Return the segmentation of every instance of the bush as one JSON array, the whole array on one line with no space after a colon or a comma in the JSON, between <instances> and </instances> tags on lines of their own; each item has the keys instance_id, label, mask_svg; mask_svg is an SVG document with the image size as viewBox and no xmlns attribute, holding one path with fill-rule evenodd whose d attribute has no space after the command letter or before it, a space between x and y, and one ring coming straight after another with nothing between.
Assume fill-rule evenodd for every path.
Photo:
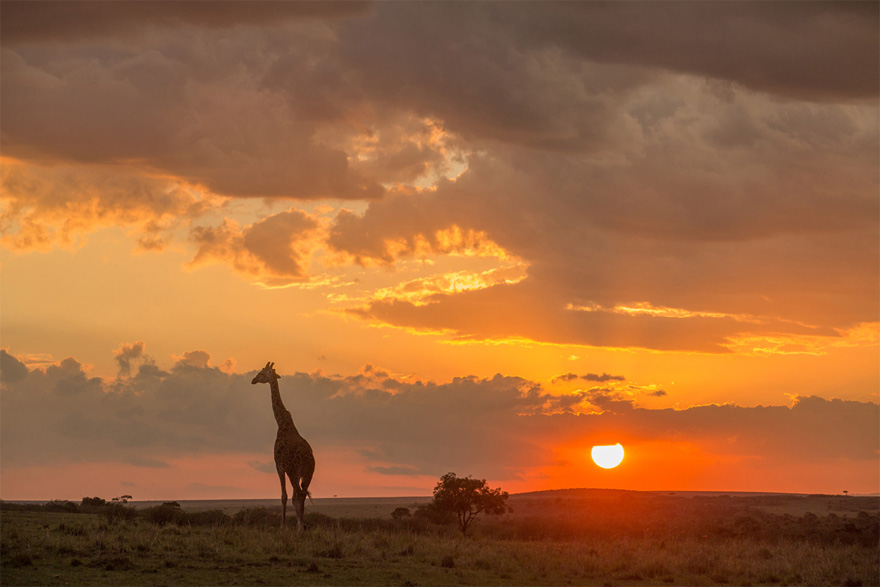
<instances>
[{"instance_id":1,"label":"bush","mask_svg":"<svg viewBox=\"0 0 880 587\"><path fill-rule=\"evenodd\" d=\"M178 525L184 521L184 514L179 507L168 504L147 508L141 511L141 516L150 522L158 525L173 524Z\"/></svg>"},{"instance_id":2,"label":"bush","mask_svg":"<svg viewBox=\"0 0 880 587\"><path fill-rule=\"evenodd\" d=\"M444 525L453 524L456 520L456 515L452 512L439 507L433 502L417 506L414 516L415 518L425 520L431 523Z\"/></svg>"},{"instance_id":3,"label":"bush","mask_svg":"<svg viewBox=\"0 0 880 587\"><path fill-rule=\"evenodd\" d=\"M138 515L136 510L132 507L127 507L119 503L108 503L103 509L103 513L109 522L115 522L126 521L135 519Z\"/></svg>"},{"instance_id":4,"label":"bush","mask_svg":"<svg viewBox=\"0 0 880 587\"><path fill-rule=\"evenodd\" d=\"M52 500L43 506L43 511L66 513L79 513L79 506L71 501L65 500Z\"/></svg>"},{"instance_id":5,"label":"bush","mask_svg":"<svg viewBox=\"0 0 880 587\"><path fill-rule=\"evenodd\" d=\"M84 497L80 505L81 508L86 511L99 509L106 505L107 501L99 497Z\"/></svg>"}]
</instances>

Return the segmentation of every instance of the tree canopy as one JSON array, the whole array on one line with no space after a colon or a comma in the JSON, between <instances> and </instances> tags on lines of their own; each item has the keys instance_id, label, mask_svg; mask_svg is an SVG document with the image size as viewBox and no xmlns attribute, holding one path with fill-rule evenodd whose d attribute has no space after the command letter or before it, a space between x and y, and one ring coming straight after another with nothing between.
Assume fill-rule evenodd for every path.
<instances>
[{"instance_id":1,"label":"tree canopy","mask_svg":"<svg viewBox=\"0 0 880 587\"><path fill-rule=\"evenodd\" d=\"M474 479L470 477L457 477L455 473L451 472L441 477L433 492L434 497L433 504L437 509L454 513L457 517L460 531L466 535L469 525L479 513L484 512L490 515L501 515L511 510L507 505L508 493L500 488L490 489L487 484L485 479Z\"/></svg>"}]
</instances>

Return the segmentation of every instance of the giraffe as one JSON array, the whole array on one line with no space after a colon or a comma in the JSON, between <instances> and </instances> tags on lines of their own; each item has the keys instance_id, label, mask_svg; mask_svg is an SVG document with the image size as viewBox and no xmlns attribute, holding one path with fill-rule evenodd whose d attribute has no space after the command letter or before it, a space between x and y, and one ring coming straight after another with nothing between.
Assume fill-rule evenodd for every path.
<instances>
[{"instance_id":1,"label":"giraffe","mask_svg":"<svg viewBox=\"0 0 880 587\"><path fill-rule=\"evenodd\" d=\"M308 490L315 468L315 460L310 445L299 433L288 410L284 407L280 394L278 383L279 376L274 369L274 363L267 362L266 366L253 377L252 384L269 383L271 391L272 408L278 427L274 450L274 458L281 485L282 518L280 527L284 528L286 520L287 492L285 474L289 477L293 491L293 499L297 521L297 530L302 532L303 526L304 502L309 495Z\"/></svg>"}]
</instances>

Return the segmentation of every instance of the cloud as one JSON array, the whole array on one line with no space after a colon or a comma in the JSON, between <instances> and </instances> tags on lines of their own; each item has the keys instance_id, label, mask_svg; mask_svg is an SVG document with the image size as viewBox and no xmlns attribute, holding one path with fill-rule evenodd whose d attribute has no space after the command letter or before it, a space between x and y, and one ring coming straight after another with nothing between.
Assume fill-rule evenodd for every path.
<instances>
[{"instance_id":1,"label":"cloud","mask_svg":"<svg viewBox=\"0 0 880 587\"><path fill-rule=\"evenodd\" d=\"M588 381L602 382L613 381L624 381L626 377L615 375L610 375L606 373L599 375L592 373L588 373L579 377L582 379Z\"/></svg>"},{"instance_id":2,"label":"cloud","mask_svg":"<svg viewBox=\"0 0 880 587\"><path fill-rule=\"evenodd\" d=\"M35 4L28 2L11 2L2 6L2 38L5 43L44 43L62 40L71 41L99 37L123 37L135 35L153 27L184 26L215 28L228 28L250 25L268 26L296 18L332 18L357 14L367 8L363 2L325 3L276 3L216 2L206 5L147 3L97 5L92 2L47 1Z\"/></svg>"},{"instance_id":3,"label":"cloud","mask_svg":"<svg viewBox=\"0 0 880 587\"><path fill-rule=\"evenodd\" d=\"M736 459L811 470L851 463L875 463L880 410L877 404L810 397L796 398L792 406L764 406L708 405L675 410L643 408L628 391L600 389L559 396L547 393L539 384L521 378L498 375L491 378L457 377L446 383L406 380L374 368L349 377L283 373L281 393L302 434L310 441L319 457L342 449L370 470L386 475L439 475L448 470L469 471L499 480L514 479L558 464L564 448L602 443L610 436L635 449L669 442L696 446L716 459ZM167 372L152 365L141 365L134 378L108 380L87 377L80 363L70 357L57 366L29 370L24 377L2 383L2 452L4 467L99 461L158 467L182 455L271 453L275 430L267 389L249 384L253 373L225 373L211 366L181 365ZM271 472L270 462L249 461L251 469Z\"/></svg>"},{"instance_id":4,"label":"cloud","mask_svg":"<svg viewBox=\"0 0 880 587\"><path fill-rule=\"evenodd\" d=\"M187 367L199 369L203 369L208 367L210 362L211 356L208 352L201 350L197 350L193 351L188 351L179 357L175 357L177 360L175 367Z\"/></svg>"},{"instance_id":5,"label":"cloud","mask_svg":"<svg viewBox=\"0 0 880 587\"><path fill-rule=\"evenodd\" d=\"M559 382L570 382L574 380L578 379L578 375L570 372L565 374L554 377L551 379L551 383L555 384Z\"/></svg>"},{"instance_id":6,"label":"cloud","mask_svg":"<svg viewBox=\"0 0 880 587\"><path fill-rule=\"evenodd\" d=\"M115 165L134 164L145 174L172 176L226 196L279 196L300 198L372 199L382 195L382 187L350 166L345 152L317 140L318 124L292 109L285 94L263 88L264 71L252 59L271 64L271 54L280 49L253 30L239 29L238 34L226 38L231 44L220 54L221 44L211 43L215 51L206 51L187 30L163 29L147 41L147 45L120 52L116 43L96 41L95 45L48 45L35 52L26 48L5 46L2 50L3 87L0 98L3 109L17 114L4 120L4 155L25 161ZM315 38L314 33L301 38L304 45Z\"/></svg>"},{"instance_id":7,"label":"cloud","mask_svg":"<svg viewBox=\"0 0 880 587\"><path fill-rule=\"evenodd\" d=\"M550 383L568 383L580 379L586 381L598 382L602 383L610 381L625 381L626 377L618 375L610 375L606 373L599 374L589 373L582 375L580 375L570 372L552 378Z\"/></svg>"},{"instance_id":8,"label":"cloud","mask_svg":"<svg viewBox=\"0 0 880 587\"><path fill-rule=\"evenodd\" d=\"M240 272L263 279L273 285L302 281L308 277L308 258L316 247L315 240L319 233L319 223L314 217L294 208L268 217L241 229L234 221L226 220L218 227L195 227L192 231L192 240L198 244L198 249L190 264L194 266L217 261L226 262Z\"/></svg>"},{"instance_id":9,"label":"cloud","mask_svg":"<svg viewBox=\"0 0 880 587\"><path fill-rule=\"evenodd\" d=\"M732 351L728 346L734 338L745 333L756 335L785 332L794 335L809 335L834 339L839 334L832 330L758 317L743 321L731 316L703 316L673 317L638 314L631 315L607 311L579 311L566 307L566 300L552 297L559 294L531 278L515 285L499 285L487 289L435 296L426 303L416 303L405 300L376 300L346 311L350 315L391 325L440 333L449 330L464 340L501 340L512 337L559 344L610 347L637 347L661 350L725 353ZM524 313L520 308L530 308Z\"/></svg>"},{"instance_id":10,"label":"cloud","mask_svg":"<svg viewBox=\"0 0 880 587\"><path fill-rule=\"evenodd\" d=\"M253 469L260 472L270 474L277 474L277 469L275 463L270 461L263 462L261 461L250 461L246 464Z\"/></svg>"},{"instance_id":11,"label":"cloud","mask_svg":"<svg viewBox=\"0 0 880 587\"><path fill-rule=\"evenodd\" d=\"M14 383L23 379L28 375L28 369L25 364L9 353L4 349L0 349L0 380L4 383Z\"/></svg>"},{"instance_id":12,"label":"cloud","mask_svg":"<svg viewBox=\"0 0 880 587\"><path fill-rule=\"evenodd\" d=\"M372 466L367 468L368 471L374 472L385 475L419 475L420 473L416 469L408 467L396 466L384 467L386 466Z\"/></svg>"},{"instance_id":13,"label":"cloud","mask_svg":"<svg viewBox=\"0 0 880 587\"><path fill-rule=\"evenodd\" d=\"M869 202L875 171L840 167L830 161L815 161L815 167L837 176L835 180L819 179L802 189L792 184L785 165L773 170L771 153L761 162L746 156L768 176L754 186L767 197L753 204L740 174L676 176L677 162L662 163L667 151L657 150L625 171L558 156L552 159L510 151L511 160L471 158L468 170L456 182L441 185L437 191L412 197L391 197L371 205L363 215L339 217L328 243L355 255L384 257L383 242L429 233L451 223L481 230L503 250L529 263L528 278L517 285L436 298L435 304L416 308L404 303L375 302L354 312L389 324L430 329L452 329L467 337L523 336L544 342L693 350L721 350L739 337L773 333L835 337L839 332L878 319L875 300L880 289L871 252L878 237L876 202ZM620 311L620 307L638 306L677 309L664 315ZM575 313L564 308L596 308L593 312ZM719 165L724 153L709 148ZM682 165L693 170L703 156ZM738 200L741 211L724 216ZM795 192L801 198L798 203L786 201ZM820 289L810 286L818 280L827 285ZM530 312L515 312L516 305Z\"/></svg>"},{"instance_id":14,"label":"cloud","mask_svg":"<svg viewBox=\"0 0 880 587\"><path fill-rule=\"evenodd\" d=\"M627 392L609 388L593 388L584 393L584 399L590 404L602 411L606 411L617 414L627 413L633 409L635 404L635 399Z\"/></svg>"},{"instance_id":15,"label":"cloud","mask_svg":"<svg viewBox=\"0 0 880 587\"><path fill-rule=\"evenodd\" d=\"M139 359L143 359L148 364L153 362L145 353L145 344L142 340L132 343L124 344L114 351L114 358L118 366L118 377L128 377L131 373L132 362Z\"/></svg>"},{"instance_id":16,"label":"cloud","mask_svg":"<svg viewBox=\"0 0 880 587\"><path fill-rule=\"evenodd\" d=\"M853 5L819 4L810 6L772 5L751 2L712 7L699 4L652 5L648 4L557 6L555 10L544 11L543 26L525 20L542 16L527 12L518 23L522 32L538 43L555 44L585 57L615 63L635 63L727 80L758 90L776 93L789 97L817 99L876 96L879 88L876 76L871 74L878 64L877 54L869 48L878 42L877 7L866 4ZM864 72L864 78L857 80L844 73L835 65L845 59L855 70ZM821 37L819 44L811 41Z\"/></svg>"},{"instance_id":17,"label":"cloud","mask_svg":"<svg viewBox=\"0 0 880 587\"><path fill-rule=\"evenodd\" d=\"M219 206L223 200L185 183L167 178L147 177L130 168L100 166L44 165L27 163L6 159L0 169L0 187L4 194L4 206L0 210L0 243L12 249L47 249L57 246L75 246L88 234L98 229L113 226L122 226L130 229L142 249L161 250L171 237L173 230L186 222L200 217Z\"/></svg>"},{"instance_id":18,"label":"cloud","mask_svg":"<svg viewBox=\"0 0 880 587\"><path fill-rule=\"evenodd\" d=\"M783 339L789 347L820 349L877 320L880 286L874 253L878 239L877 5L848 3L739 3L716 7L698 4L398 4L308 7L261 4L246 16L238 3L207 6L65 4L44 18L47 6L4 5L1 106L4 156L22 164L4 167L3 244L15 248L50 248L100 226L128 225L145 250L159 250L189 221L194 264L222 262L270 287L308 282L313 260L390 267L420 256L470 255L528 269L524 280L454 293L423 277L400 285L434 290L418 300L361 297L348 313L378 323L450 333L465 339L520 337L552 343L710 352L777 347L760 340ZM293 207L243 226L232 217L210 225L202 216L225 199L252 197L368 202L339 211L327 226ZM91 18L62 18L83 10Z\"/></svg>"},{"instance_id":19,"label":"cloud","mask_svg":"<svg viewBox=\"0 0 880 587\"><path fill-rule=\"evenodd\" d=\"M486 138L552 152L594 152L608 145L623 146L639 132L634 120L617 117L619 101L651 93L673 76L709 80L715 88L737 88L805 100L868 99L877 95L877 8L853 10L826 5L821 8L773 7L747 3L716 10L701 5L599 5L567 6L561 3L550 5L379 5L370 17L341 22L340 51L346 65L364 73L357 78L374 101L399 109L412 109L439 120L471 142ZM844 61L863 73L858 80L837 66ZM817 45L807 39L823 38Z\"/></svg>"}]
</instances>

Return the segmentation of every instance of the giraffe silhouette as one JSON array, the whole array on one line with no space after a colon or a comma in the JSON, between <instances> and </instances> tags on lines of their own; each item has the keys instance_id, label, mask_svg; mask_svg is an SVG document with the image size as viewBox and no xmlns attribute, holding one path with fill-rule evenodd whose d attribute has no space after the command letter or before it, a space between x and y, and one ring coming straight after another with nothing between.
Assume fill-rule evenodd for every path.
<instances>
[{"instance_id":1,"label":"giraffe silhouette","mask_svg":"<svg viewBox=\"0 0 880 587\"><path fill-rule=\"evenodd\" d=\"M281 527L285 527L287 501L288 497L285 476L289 477L293 491L293 499L297 521L297 530L302 531L305 498L309 495L308 490L315 468L315 459L310 445L299 433L288 410L284 406L280 394L278 383L279 376L274 369L274 363L267 362L266 366L253 378L252 384L270 383L272 408L278 427L274 449L274 458L281 485L282 516Z\"/></svg>"}]
</instances>

